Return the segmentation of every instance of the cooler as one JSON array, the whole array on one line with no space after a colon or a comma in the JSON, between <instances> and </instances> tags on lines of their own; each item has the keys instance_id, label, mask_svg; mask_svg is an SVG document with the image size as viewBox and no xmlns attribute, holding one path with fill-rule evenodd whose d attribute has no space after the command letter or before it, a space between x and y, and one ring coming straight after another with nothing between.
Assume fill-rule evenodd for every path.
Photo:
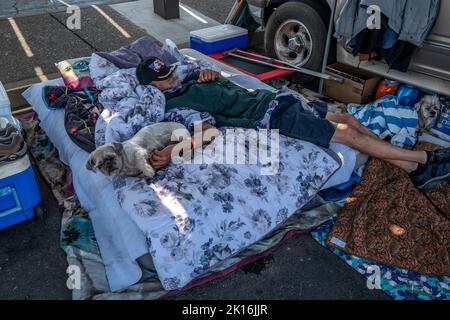
<instances>
[{"instance_id":1,"label":"cooler","mask_svg":"<svg viewBox=\"0 0 450 320\"><path fill-rule=\"evenodd\" d=\"M40 204L41 198L38 185L28 155L12 162L8 162L0 163L0 230L4 229L11 226L34 217L34 208ZM0 81L0 126L3 127L8 123L12 123L20 130L20 122L12 116L9 99Z\"/></svg>"},{"instance_id":2,"label":"cooler","mask_svg":"<svg viewBox=\"0 0 450 320\"><path fill-rule=\"evenodd\" d=\"M34 208L40 204L41 198L38 185L28 155L11 163L0 165L0 230L1 230L34 217Z\"/></svg>"},{"instance_id":3,"label":"cooler","mask_svg":"<svg viewBox=\"0 0 450 320\"><path fill-rule=\"evenodd\" d=\"M248 47L248 30L234 25L226 24L190 32L190 47L195 50L207 55L236 48L245 49Z\"/></svg>"}]
</instances>

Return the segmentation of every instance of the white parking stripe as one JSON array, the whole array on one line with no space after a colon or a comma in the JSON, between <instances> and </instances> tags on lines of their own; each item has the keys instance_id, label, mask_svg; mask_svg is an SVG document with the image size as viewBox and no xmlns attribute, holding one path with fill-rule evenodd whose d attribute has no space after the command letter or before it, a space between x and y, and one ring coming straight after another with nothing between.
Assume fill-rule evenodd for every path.
<instances>
[{"instance_id":1,"label":"white parking stripe","mask_svg":"<svg viewBox=\"0 0 450 320\"><path fill-rule=\"evenodd\" d=\"M67 5L65 6L69 7L73 5L66 3L65 1L59 0L55 0L57 1L64 5Z\"/></svg>"},{"instance_id":2,"label":"white parking stripe","mask_svg":"<svg viewBox=\"0 0 450 320\"><path fill-rule=\"evenodd\" d=\"M37 76L41 81L47 81L48 79L46 75L44 73L41 67L38 66L34 68L35 72L35 73Z\"/></svg>"},{"instance_id":3,"label":"white parking stripe","mask_svg":"<svg viewBox=\"0 0 450 320\"><path fill-rule=\"evenodd\" d=\"M192 11L185 7L181 4L179 4L179 7L184 11L196 19L205 24L208 24L208 22L204 19L199 16Z\"/></svg>"},{"instance_id":4,"label":"white parking stripe","mask_svg":"<svg viewBox=\"0 0 450 320\"><path fill-rule=\"evenodd\" d=\"M27 43L22 33L15 20L13 20L15 19L10 17L8 20L12 27L14 32L15 32L16 36L20 43L24 51L28 58L30 58L34 56L34 55L31 49Z\"/></svg>"},{"instance_id":5,"label":"white parking stripe","mask_svg":"<svg viewBox=\"0 0 450 320\"><path fill-rule=\"evenodd\" d=\"M116 22L108 15L102 9L95 5L92 5L93 8L98 12L110 23L125 37L127 38L131 38L130 34L129 34Z\"/></svg>"}]
</instances>

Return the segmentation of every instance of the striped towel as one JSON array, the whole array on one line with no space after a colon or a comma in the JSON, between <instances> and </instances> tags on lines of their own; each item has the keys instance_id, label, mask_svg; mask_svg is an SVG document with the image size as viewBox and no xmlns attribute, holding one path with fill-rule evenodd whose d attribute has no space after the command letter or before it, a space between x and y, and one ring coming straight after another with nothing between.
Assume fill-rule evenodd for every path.
<instances>
[{"instance_id":1,"label":"striped towel","mask_svg":"<svg viewBox=\"0 0 450 320\"><path fill-rule=\"evenodd\" d=\"M386 96L373 103L366 105L348 104L348 112L354 116L365 126L377 135L383 140L391 136L391 144L402 147L415 145L417 140L418 112L413 108L399 105L397 96Z\"/></svg>"}]
</instances>

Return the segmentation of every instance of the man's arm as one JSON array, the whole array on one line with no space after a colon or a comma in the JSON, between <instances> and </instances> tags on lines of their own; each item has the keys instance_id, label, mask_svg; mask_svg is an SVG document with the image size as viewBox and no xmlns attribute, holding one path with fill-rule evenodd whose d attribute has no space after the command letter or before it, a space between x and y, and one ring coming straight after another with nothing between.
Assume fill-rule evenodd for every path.
<instances>
[{"instance_id":1,"label":"man's arm","mask_svg":"<svg viewBox=\"0 0 450 320\"><path fill-rule=\"evenodd\" d=\"M184 57L184 59L179 62L179 65L176 71L178 77L183 80L190 75L194 73L199 73L199 77L198 82L201 83L212 81L217 79L220 75L220 69L218 66L203 60L197 59L193 59L188 57Z\"/></svg>"},{"instance_id":2,"label":"man's arm","mask_svg":"<svg viewBox=\"0 0 450 320\"><path fill-rule=\"evenodd\" d=\"M213 81L219 78L220 77L220 73L217 72L212 70L206 69L208 70L202 70L199 77L198 82L201 83L212 81Z\"/></svg>"},{"instance_id":3,"label":"man's arm","mask_svg":"<svg viewBox=\"0 0 450 320\"><path fill-rule=\"evenodd\" d=\"M218 65L201 59L197 59L185 56L179 51L177 47L173 41L167 39L164 46L163 45L163 50L167 52L173 56L179 61L177 63L178 67L176 73L180 80L184 80L189 75L195 72L201 73L200 74L199 82L204 82L211 81L217 79L220 75L221 70Z\"/></svg>"},{"instance_id":4,"label":"man's arm","mask_svg":"<svg viewBox=\"0 0 450 320\"><path fill-rule=\"evenodd\" d=\"M183 124L189 131L193 132L195 125L201 123L202 127L201 137L201 141L194 141L194 143L189 146L185 146L185 149L192 150L210 142L216 137L218 136L219 132L215 127L215 119L211 114L204 112L200 112L187 108L174 108L165 114L164 120L170 122L175 122ZM152 165L155 169L160 169L166 167L171 161L173 151L175 147L183 146L183 142L171 145L162 150L154 151L154 152L150 161ZM198 137L194 137L195 140Z\"/></svg>"},{"instance_id":5,"label":"man's arm","mask_svg":"<svg viewBox=\"0 0 450 320\"><path fill-rule=\"evenodd\" d=\"M174 108L164 114L164 120L170 122L175 122L183 124L189 131L193 132L195 124L200 122L203 123L207 123L213 126L217 123L214 118L210 113L196 111L189 108L179 107L181 108Z\"/></svg>"},{"instance_id":6,"label":"man's arm","mask_svg":"<svg viewBox=\"0 0 450 320\"><path fill-rule=\"evenodd\" d=\"M169 165L175 148L179 150L183 150L192 152L193 150L198 148L204 145L209 143L217 137L220 133L217 128L210 124L206 122L202 124L202 129L201 144L196 141L188 146L184 144L187 142L182 142L175 144L170 145L164 149L159 151L158 150L153 152L152 157L150 161L154 169L158 170L163 168ZM177 156L182 156L178 154Z\"/></svg>"}]
</instances>

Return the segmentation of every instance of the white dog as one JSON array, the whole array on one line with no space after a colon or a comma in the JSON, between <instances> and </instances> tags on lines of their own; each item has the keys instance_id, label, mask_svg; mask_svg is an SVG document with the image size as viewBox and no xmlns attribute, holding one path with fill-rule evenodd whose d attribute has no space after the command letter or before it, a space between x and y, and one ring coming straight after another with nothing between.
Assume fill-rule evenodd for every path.
<instances>
[{"instance_id":1,"label":"white dog","mask_svg":"<svg viewBox=\"0 0 450 320\"><path fill-rule=\"evenodd\" d=\"M169 145L183 141L185 141L191 137L186 127L178 123L168 122L162 122L142 128L133 138L123 143L115 142L103 146L91 153L86 165L87 169L95 172L98 170L107 176L116 176L120 175L131 176L138 176L142 175L152 178L155 174L155 170L150 164L149 160L153 151L163 149Z\"/></svg>"}]
</instances>

